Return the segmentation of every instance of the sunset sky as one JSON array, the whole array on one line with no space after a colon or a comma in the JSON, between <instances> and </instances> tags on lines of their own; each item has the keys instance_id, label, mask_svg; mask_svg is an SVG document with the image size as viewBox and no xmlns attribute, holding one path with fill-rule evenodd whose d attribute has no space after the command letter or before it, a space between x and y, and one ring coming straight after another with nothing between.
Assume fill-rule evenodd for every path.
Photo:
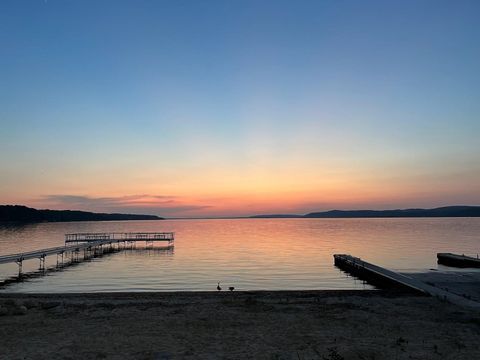
<instances>
[{"instance_id":1,"label":"sunset sky","mask_svg":"<svg viewBox=\"0 0 480 360\"><path fill-rule=\"evenodd\" d=\"M0 203L44 208L155 214L168 217L238 216L271 213L298 213L334 209L429 207L459 204L480 206L480 1L405 0L401 1L130 1L4 0L0 1Z\"/></svg>"}]
</instances>

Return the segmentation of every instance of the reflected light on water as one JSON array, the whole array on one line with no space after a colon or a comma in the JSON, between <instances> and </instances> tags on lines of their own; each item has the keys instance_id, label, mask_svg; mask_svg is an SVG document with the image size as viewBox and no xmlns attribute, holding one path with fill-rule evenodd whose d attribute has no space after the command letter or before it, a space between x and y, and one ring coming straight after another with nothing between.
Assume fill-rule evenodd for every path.
<instances>
[{"instance_id":1,"label":"reflected light on water","mask_svg":"<svg viewBox=\"0 0 480 360\"><path fill-rule=\"evenodd\" d=\"M183 220L104 222L44 223L19 226L5 226L0 229L0 254L5 254L63 245L64 233L83 232L103 232L174 231L176 236L174 249L167 251L156 249L127 251L111 254L19 283L8 285L1 291L44 292L127 291L215 290L218 281L226 287L234 285L237 290L370 289L362 281L349 277L333 266L333 253L348 253L385 267L403 271L422 271L436 267L436 252L456 252L475 255L479 250L480 219L464 218L450 219L442 218L424 219L246 219L224 220ZM16 264L0 265L0 274L2 278L15 275L18 270ZM34 270L38 265L38 261L32 260L25 263L24 268ZM47 264L54 265L56 260L54 256L49 258Z\"/></svg>"}]
</instances>

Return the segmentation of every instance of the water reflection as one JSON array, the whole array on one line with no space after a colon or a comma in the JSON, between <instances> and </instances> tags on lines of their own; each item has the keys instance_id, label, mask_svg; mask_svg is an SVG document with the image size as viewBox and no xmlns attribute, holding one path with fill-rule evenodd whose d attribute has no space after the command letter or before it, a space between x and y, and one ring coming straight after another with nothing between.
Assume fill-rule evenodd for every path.
<instances>
[{"instance_id":1,"label":"water reflection","mask_svg":"<svg viewBox=\"0 0 480 360\"><path fill-rule=\"evenodd\" d=\"M0 228L0 254L4 254L62 245L65 233L82 232L112 232L171 231L176 233L175 249L170 252L151 252L125 251L71 268L20 284L9 286L3 291L136 291L159 290L215 290L218 282L239 290L310 289L363 289L365 284L347 276L333 266L333 253L350 253L377 264L401 271L415 271L437 268L435 253L440 252L456 252L468 254L476 254L480 245L480 218L431 219L252 219L100 222L28 224L17 228L10 226ZM0 275L16 274L16 267L7 269L0 265Z\"/></svg>"}]
</instances>

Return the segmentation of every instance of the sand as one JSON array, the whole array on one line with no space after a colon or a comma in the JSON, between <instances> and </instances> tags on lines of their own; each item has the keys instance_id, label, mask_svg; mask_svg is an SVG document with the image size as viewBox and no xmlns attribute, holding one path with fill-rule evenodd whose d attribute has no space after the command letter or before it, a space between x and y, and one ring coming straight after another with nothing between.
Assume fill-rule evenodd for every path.
<instances>
[{"instance_id":1,"label":"sand","mask_svg":"<svg viewBox=\"0 0 480 360\"><path fill-rule=\"evenodd\" d=\"M480 359L480 313L442 302L434 298L382 291L297 291L293 292L151 293L36 295L0 294L0 305L9 313L0 317L0 359L249 359L376 359Z\"/></svg>"}]
</instances>

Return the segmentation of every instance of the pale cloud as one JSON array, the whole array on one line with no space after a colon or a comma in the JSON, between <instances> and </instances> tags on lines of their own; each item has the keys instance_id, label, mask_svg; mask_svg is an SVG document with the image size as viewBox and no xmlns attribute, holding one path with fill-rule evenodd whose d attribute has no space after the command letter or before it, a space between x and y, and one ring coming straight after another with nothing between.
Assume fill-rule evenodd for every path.
<instances>
[{"instance_id":1,"label":"pale cloud","mask_svg":"<svg viewBox=\"0 0 480 360\"><path fill-rule=\"evenodd\" d=\"M60 194L53 194L43 196L33 201L45 207L56 209L66 209L92 211L111 212L123 212L143 214L151 214L169 217L194 216L197 211L204 210L213 206L206 204L190 204L184 199L177 196L167 195L158 195L142 194L113 197L98 197L82 195Z\"/></svg>"}]
</instances>

